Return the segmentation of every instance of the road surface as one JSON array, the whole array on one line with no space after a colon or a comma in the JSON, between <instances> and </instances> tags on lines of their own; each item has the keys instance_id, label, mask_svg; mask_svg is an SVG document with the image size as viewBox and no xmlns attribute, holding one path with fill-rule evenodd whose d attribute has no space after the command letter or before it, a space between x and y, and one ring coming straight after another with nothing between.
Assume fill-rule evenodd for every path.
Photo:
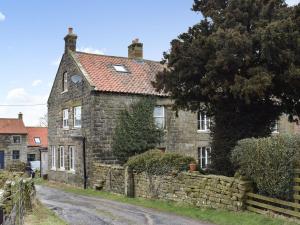
<instances>
[{"instance_id":1,"label":"road surface","mask_svg":"<svg viewBox=\"0 0 300 225\"><path fill-rule=\"evenodd\" d=\"M168 213L158 211L129 204L122 203L97 197L89 197L66 192L53 188L36 185L37 192L37 196L43 204L54 211L61 218L71 225L213 225L208 223L198 221Z\"/></svg>"}]
</instances>

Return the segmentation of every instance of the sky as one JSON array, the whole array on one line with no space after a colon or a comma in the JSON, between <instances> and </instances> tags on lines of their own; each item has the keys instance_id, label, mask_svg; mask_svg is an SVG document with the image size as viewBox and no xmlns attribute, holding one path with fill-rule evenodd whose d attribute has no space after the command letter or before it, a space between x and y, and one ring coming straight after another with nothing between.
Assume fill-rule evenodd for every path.
<instances>
[{"instance_id":1,"label":"sky","mask_svg":"<svg viewBox=\"0 0 300 225\"><path fill-rule=\"evenodd\" d=\"M39 125L40 118L47 113L47 101L58 66L59 62L64 50L64 43L63 38L67 33L67 28L72 27L78 36L77 49L81 51L120 56L127 56L127 47L133 39L138 38L144 43L144 58L154 60L160 60L164 51L169 51L170 41L193 25L199 22L202 18L200 14L190 11L194 0L125 0L116 0L112 1L96 0L28 0L24 1L18 0L0 0L0 118L16 118L19 112L23 113L24 122L28 126L35 126ZM290 5L297 4L300 0L287 0Z\"/></svg>"}]
</instances>

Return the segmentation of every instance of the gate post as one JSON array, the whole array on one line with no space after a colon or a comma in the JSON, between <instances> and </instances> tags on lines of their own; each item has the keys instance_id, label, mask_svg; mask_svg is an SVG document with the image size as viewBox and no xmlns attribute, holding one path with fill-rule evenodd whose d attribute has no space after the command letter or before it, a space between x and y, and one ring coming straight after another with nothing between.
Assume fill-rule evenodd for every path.
<instances>
[{"instance_id":1,"label":"gate post","mask_svg":"<svg viewBox=\"0 0 300 225\"><path fill-rule=\"evenodd\" d=\"M125 181L124 179L125 187L125 196L134 198L134 175L132 170L127 166L125 168Z\"/></svg>"}]
</instances>

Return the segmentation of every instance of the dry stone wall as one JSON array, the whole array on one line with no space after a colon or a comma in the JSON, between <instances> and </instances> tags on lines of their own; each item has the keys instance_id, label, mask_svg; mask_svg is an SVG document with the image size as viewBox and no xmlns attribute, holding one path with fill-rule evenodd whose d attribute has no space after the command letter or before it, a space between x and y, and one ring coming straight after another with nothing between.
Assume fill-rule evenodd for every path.
<instances>
[{"instance_id":1,"label":"dry stone wall","mask_svg":"<svg viewBox=\"0 0 300 225\"><path fill-rule=\"evenodd\" d=\"M91 183L95 189L103 190L116 193L128 195L134 197L152 198L183 203L199 207L203 207L219 209L226 209L236 211L243 210L245 206L245 201L246 193L252 190L252 182L240 180L230 177L211 175L203 175L197 172L183 172L170 175L162 176L147 175L146 173L140 173L130 172L122 167L95 163L93 175L91 179Z\"/></svg>"}]
</instances>

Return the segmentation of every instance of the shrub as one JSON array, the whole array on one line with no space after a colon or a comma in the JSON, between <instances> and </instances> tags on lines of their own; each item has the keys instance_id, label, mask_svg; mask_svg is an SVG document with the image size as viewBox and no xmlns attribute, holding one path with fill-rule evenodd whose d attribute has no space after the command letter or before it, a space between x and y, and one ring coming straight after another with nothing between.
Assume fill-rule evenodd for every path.
<instances>
[{"instance_id":1,"label":"shrub","mask_svg":"<svg viewBox=\"0 0 300 225\"><path fill-rule=\"evenodd\" d=\"M167 174L171 172L177 172L182 171L187 169L189 164L196 161L191 157L185 156L175 153L164 153L159 150L151 150L146 152L139 155L134 156L129 159L126 164L129 168L134 170L137 172L145 172L149 174L156 175L162 175Z\"/></svg>"},{"instance_id":2,"label":"shrub","mask_svg":"<svg viewBox=\"0 0 300 225\"><path fill-rule=\"evenodd\" d=\"M131 105L131 107L128 111L127 109L121 111L118 119L114 134L113 139L112 147L114 156L122 163L126 162L129 157L142 153L150 149L152 149L160 143L163 136L163 131L157 128L154 122L153 113L155 103L154 99L145 97L139 101Z\"/></svg>"},{"instance_id":3,"label":"shrub","mask_svg":"<svg viewBox=\"0 0 300 225\"><path fill-rule=\"evenodd\" d=\"M295 136L282 135L277 135L272 137L256 139L252 138L239 141L232 153L232 162L239 167L239 172L253 181L256 186L258 193L269 196L288 200L291 199L294 175L293 171L295 168L296 161L299 157L300 141L299 137Z\"/></svg>"},{"instance_id":4,"label":"shrub","mask_svg":"<svg viewBox=\"0 0 300 225\"><path fill-rule=\"evenodd\" d=\"M6 170L12 172L25 172L26 168L26 163L20 161L16 161L12 163L7 165Z\"/></svg>"}]
</instances>

